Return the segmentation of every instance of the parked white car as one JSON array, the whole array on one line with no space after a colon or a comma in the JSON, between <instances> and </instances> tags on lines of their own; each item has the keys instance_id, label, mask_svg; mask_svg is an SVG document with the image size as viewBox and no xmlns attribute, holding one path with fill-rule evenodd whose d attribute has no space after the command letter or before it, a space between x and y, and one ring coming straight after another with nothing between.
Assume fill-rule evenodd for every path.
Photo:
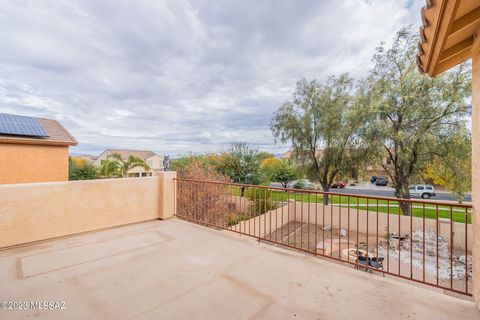
<instances>
[{"instance_id":1,"label":"parked white car","mask_svg":"<svg viewBox=\"0 0 480 320\"><path fill-rule=\"evenodd\" d=\"M433 186L429 185L411 185L413 186L409 186L409 192L411 197L416 197L426 199L428 199L433 196L436 196L435 190L434 190Z\"/></svg>"}]
</instances>

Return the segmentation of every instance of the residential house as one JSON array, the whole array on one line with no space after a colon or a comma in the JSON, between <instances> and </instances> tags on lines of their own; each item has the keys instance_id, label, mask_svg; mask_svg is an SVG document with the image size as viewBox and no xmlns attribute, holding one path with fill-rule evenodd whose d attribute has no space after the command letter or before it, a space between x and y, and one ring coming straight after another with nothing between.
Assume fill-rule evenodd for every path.
<instances>
[{"instance_id":1,"label":"residential house","mask_svg":"<svg viewBox=\"0 0 480 320\"><path fill-rule=\"evenodd\" d=\"M93 160L93 164L97 166L101 166L104 161L109 160L109 156L112 154L120 154L126 160L129 156L133 156L142 159L149 168L147 171L145 168L139 166L132 169L128 171L128 177L139 177L152 176L156 175L163 170L163 158L157 154L152 151L146 150L139 150L117 149L107 149Z\"/></svg>"},{"instance_id":2,"label":"residential house","mask_svg":"<svg viewBox=\"0 0 480 320\"><path fill-rule=\"evenodd\" d=\"M35 182L64 181L68 180L68 165L69 147L77 145L77 141L57 120L0 113L0 184L30 183Z\"/></svg>"},{"instance_id":3,"label":"residential house","mask_svg":"<svg viewBox=\"0 0 480 320\"><path fill-rule=\"evenodd\" d=\"M300 154L297 152L292 151L294 150L287 150L280 155L280 159L292 161L300 159L307 156L307 152L302 153L304 154ZM321 154L321 150L317 150L316 153L316 157L319 157Z\"/></svg>"}]
</instances>

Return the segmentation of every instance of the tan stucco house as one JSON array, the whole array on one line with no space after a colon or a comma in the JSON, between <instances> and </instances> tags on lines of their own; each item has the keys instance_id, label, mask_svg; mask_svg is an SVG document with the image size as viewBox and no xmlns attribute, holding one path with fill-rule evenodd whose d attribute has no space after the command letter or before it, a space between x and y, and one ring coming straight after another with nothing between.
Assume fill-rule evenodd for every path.
<instances>
[{"instance_id":1,"label":"tan stucco house","mask_svg":"<svg viewBox=\"0 0 480 320\"><path fill-rule=\"evenodd\" d=\"M136 177L155 176L159 172L163 171L163 158L157 154L152 151L146 150L138 150L116 149L107 149L99 155L92 163L97 166L101 166L103 161L108 160L110 155L116 153L120 154L122 158L126 159L130 156L134 156L138 158L142 159L149 168L149 170L145 170L145 168L141 167L135 167L128 171L128 177Z\"/></svg>"},{"instance_id":2,"label":"tan stucco house","mask_svg":"<svg viewBox=\"0 0 480 320\"><path fill-rule=\"evenodd\" d=\"M78 144L75 139L58 121L51 119L28 117L4 114L0 114L0 184L30 183L35 182L64 181L68 180L68 165L69 147ZM40 127L45 132L43 136L37 136L22 129L29 129L29 125L23 128L25 124L21 121L12 125L3 119L11 119L13 118L21 119L32 121ZM10 126L18 130L16 134L11 133L16 131L1 130L3 125L3 128Z\"/></svg>"}]
</instances>

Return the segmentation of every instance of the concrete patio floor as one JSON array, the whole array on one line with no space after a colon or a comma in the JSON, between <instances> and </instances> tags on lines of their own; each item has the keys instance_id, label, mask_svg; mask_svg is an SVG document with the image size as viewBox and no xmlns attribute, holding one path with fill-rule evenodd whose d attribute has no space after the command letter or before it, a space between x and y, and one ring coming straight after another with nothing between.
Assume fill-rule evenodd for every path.
<instances>
[{"instance_id":1,"label":"concrete patio floor","mask_svg":"<svg viewBox=\"0 0 480 320\"><path fill-rule=\"evenodd\" d=\"M480 313L473 303L410 284L369 274L311 256L261 243L224 231L217 231L176 219L152 221L0 251L0 299L4 301L65 301L65 310L0 310L0 319L38 318L44 319L282 319L480 319Z\"/></svg>"}]
</instances>

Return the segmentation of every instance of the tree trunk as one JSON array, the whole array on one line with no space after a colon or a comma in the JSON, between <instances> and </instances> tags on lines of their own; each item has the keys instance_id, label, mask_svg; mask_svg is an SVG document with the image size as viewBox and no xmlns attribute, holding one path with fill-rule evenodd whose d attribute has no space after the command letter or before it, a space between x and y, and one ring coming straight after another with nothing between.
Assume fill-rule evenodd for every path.
<instances>
[{"instance_id":1,"label":"tree trunk","mask_svg":"<svg viewBox=\"0 0 480 320\"><path fill-rule=\"evenodd\" d=\"M408 216L412 215L411 214L411 206L410 202L407 202L399 201L399 205L403 215ZM409 198L405 198L403 199L407 199Z\"/></svg>"},{"instance_id":2,"label":"tree trunk","mask_svg":"<svg viewBox=\"0 0 480 320\"><path fill-rule=\"evenodd\" d=\"M325 205L329 205L329 195L327 194L323 194L323 204ZM331 188L327 185L323 185L322 183L322 189L324 192L328 192L330 189Z\"/></svg>"},{"instance_id":3,"label":"tree trunk","mask_svg":"<svg viewBox=\"0 0 480 320\"><path fill-rule=\"evenodd\" d=\"M402 199L410 199L410 196L408 188L408 183L405 183L403 179L402 178L403 181L397 184L396 182L395 187L395 197ZM399 207L403 215L408 216L412 215L411 214L411 204L412 203L408 202L399 201Z\"/></svg>"}]
</instances>

